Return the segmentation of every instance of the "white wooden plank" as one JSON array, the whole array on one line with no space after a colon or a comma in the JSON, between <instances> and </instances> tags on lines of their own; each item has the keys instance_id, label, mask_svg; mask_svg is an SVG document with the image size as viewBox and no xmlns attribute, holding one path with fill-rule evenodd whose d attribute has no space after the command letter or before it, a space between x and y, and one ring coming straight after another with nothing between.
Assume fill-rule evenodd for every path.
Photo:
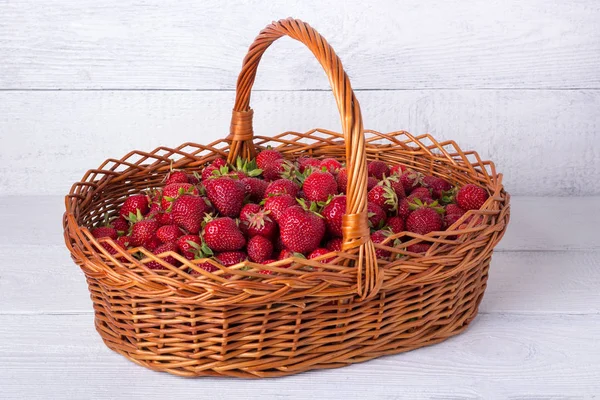
<instances>
[{"instance_id":1,"label":"white wooden plank","mask_svg":"<svg viewBox=\"0 0 600 400\"><path fill-rule=\"evenodd\" d=\"M600 243L595 235L591 234L600 224L600 197L526 197L516 196L511 198L511 221L504 237L497 247L496 251L556 251L600 249ZM62 214L64 213L64 196L0 196L0 223L5 229L0 230L0 246L5 245L19 246L24 245L63 246Z\"/></svg>"},{"instance_id":2,"label":"white wooden plank","mask_svg":"<svg viewBox=\"0 0 600 400\"><path fill-rule=\"evenodd\" d=\"M509 313L545 313L600 314L600 251L583 251L579 252L497 252L493 258L488 286L480 311L486 314ZM0 314L55 313L92 312L92 307L83 273L72 261L65 246L0 246ZM31 262L31 255L42 261Z\"/></svg>"},{"instance_id":3,"label":"white wooden plank","mask_svg":"<svg viewBox=\"0 0 600 400\"><path fill-rule=\"evenodd\" d=\"M439 140L453 139L465 150L476 149L484 159L492 159L504 174L507 190L514 195L583 195L600 194L600 156L598 138L600 127L600 91L368 91L359 93L366 127L384 132L405 129L415 134L430 132ZM228 135L233 92L147 92L100 91L96 92L0 92L0 195L32 194L63 194L88 169L95 168L108 158L119 158L134 149L149 150L161 145L175 146L188 141L208 143ZM304 132L316 127L340 130L340 121L331 92L258 92L253 95L252 105L255 110L255 131L263 135L272 135L289 130Z\"/></svg>"},{"instance_id":4,"label":"white wooden plank","mask_svg":"<svg viewBox=\"0 0 600 400\"><path fill-rule=\"evenodd\" d=\"M349 0L339 4L325 5L317 0L295 0L283 2L260 0L223 2L219 0L169 3L155 0L140 2L73 0L57 2L49 0L29 0L0 3L0 88L59 88L63 89L124 88L233 89L244 54L251 41L268 22L291 15L304 19L315 27L330 41L341 57L357 88L541 88L600 88L600 46L597 22L600 18L600 5L594 0L575 2L545 1L445 1L425 2L414 0L399 2L388 0L369 5L360 0ZM277 44L262 61L258 86L269 89L326 88L327 82L318 64L300 44L287 40Z\"/></svg>"},{"instance_id":5,"label":"white wooden plank","mask_svg":"<svg viewBox=\"0 0 600 400\"><path fill-rule=\"evenodd\" d=\"M143 369L105 348L94 329L91 315L56 316L0 316L0 385L3 399L82 398L107 399L118 398L145 399L184 398L201 387L202 398L219 399L263 399L267 398L342 399L455 398L459 399L550 398L591 398L600 391L600 347L596 345L600 331L600 318L596 316L479 316L463 334L435 346L334 370L316 371L280 379L256 380L230 380L204 377L201 381L180 378Z\"/></svg>"}]
</instances>

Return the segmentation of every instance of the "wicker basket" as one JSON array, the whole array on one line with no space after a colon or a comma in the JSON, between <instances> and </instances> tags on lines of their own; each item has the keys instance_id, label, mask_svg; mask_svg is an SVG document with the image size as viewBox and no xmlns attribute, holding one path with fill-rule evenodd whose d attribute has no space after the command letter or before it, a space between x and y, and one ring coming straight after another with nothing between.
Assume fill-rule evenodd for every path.
<instances>
[{"instance_id":1,"label":"wicker basket","mask_svg":"<svg viewBox=\"0 0 600 400\"><path fill-rule=\"evenodd\" d=\"M429 135L415 137L403 131L384 134L363 129L360 107L341 62L327 42L310 26L293 18L272 23L261 32L249 49L239 76L230 136L207 145L186 143L174 149L162 147L150 152L133 151L119 160L110 159L75 183L66 199L64 230L66 245L85 274L94 306L96 328L108 347L145 367L184 376L219 375L242 377L274 377L320 368L334 368L437 343L463 331L475 316L484 292L493 248L502 237L509 219L509 199L492 162L482 161L475 152L462 152L453 141L439 143ZM168 169L197 170L218 157L251 157L269 144L291 159L304 155L339 158L347 163L348 180L343 250L328 264L297 258L282 260L267 266L246 262L227 268L214 261L219 270L209 273L177 254L173 254L183 265L175 268L144 249L124 250L108 239L116 254L112 255L86 229L99 222L105 213L115 214L126 196L159 185ZM319 61L328 76L341 116L343 134L319 129L303 133L287 132L272 138L253 135L250 95L259 61L272 42L285 35L304 43ZM475 183L487 189L491 196L480 210L469 212L447 231L421 235L405 232L390 237L385 243L375 244L370 240L367 222L367 160L377 159L393 164L400 163L422 172L439 176L455 184ZM382 248L400 256L393 261L377 260L374 249ZM406 246L422 242L432 244L425 254L406 252ZM163 264L166 270L155 270L145 267L150 260ZM147 256L141 262L131 255L138 250ZM402 247L392 247L396 237L402 239ZM318 271L308 272L306 266L320 266ZM272 270L272 275L259 274L259 270ZM189 273L192 268L198 276Z\"/></svg>"}]
</instances>

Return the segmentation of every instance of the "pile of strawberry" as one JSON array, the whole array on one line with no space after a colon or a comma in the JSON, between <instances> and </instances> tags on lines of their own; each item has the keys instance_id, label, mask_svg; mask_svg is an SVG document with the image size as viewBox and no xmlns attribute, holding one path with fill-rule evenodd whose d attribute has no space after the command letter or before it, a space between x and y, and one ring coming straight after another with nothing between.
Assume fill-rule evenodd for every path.
<instances>
[{"instance_id":1,"label":"pile of strawberry","mask_svg":"<svg viewBox=\"0 0 600 400\"><path fill-rule=\"evenodd\" d=\"M323 263L333 259L331 252L341 250L342 236L342 218L346 210L346 189L348 178L346 168L334 158L319 159L304 157L289 162L276 150L268 149L259 153L255 160L228 165L223 159L216 159L198 172L172 171L166 175L163 189L153 189L127 198L116 216L106 219L105 225L91 229L92 236L99 239L109 238L124 249L145 248L165 262L177 267L181 264L172 254L177 253L190 260L200 259L198 266L210 272L218 269L207 259L212 259L227 267L247 260L264 264L291 257L319 258ZM466 211L480 208L490 195L483 188L470 184L459 188L438 177L425 175L401 165L388 165L380 160L368 163L368 213L372 240L379 244L391 235L406 231L424 235L430 232L444 230L459 220ZM407 252L425 253L431 246L425 242L406 247ZM107 240L100 240L101 245L111 254L118 253ZM160 262L153 261L146 263L150 269L166 269ZM390 252L378 248L377 256L385 260L391 257ZM392 246L402 246L401 240L395 240ZM144 255L139 252L134 254L142 259Z\"/></svg>"}]
</instances>

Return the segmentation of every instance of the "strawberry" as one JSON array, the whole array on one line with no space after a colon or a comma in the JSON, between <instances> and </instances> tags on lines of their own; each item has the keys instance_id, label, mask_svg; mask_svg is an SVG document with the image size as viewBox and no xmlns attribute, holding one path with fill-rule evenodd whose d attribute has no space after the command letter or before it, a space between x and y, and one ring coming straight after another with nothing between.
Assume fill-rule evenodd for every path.
<instances>
[{"instance_id":1,"label":"strawberry","mask_svg":"<svg viewBox=\"0 0 600 400\"><path fill-rule=\"evenodd\" d=\"M438 177L432 176L425 176L423 179L423 187L429 188L431 192L432 199L439 199L442 197L443 193L452 189L452 185L443 179Z\"/></svg>"},{"instance_id":2,"label":"strawberry","mask_svg":"<svg viewBox=\"0 0 600 400\"><path fill-rule=\"evenodd\" d=\"M114 240L116 240L118 235L117 230L111 227L98 227L91 230L91 233L93 237L98 239L101 238L110 238Z\"/></svg>"},{"instance_id":3,"label":"strawberry","mask_svg":"<svg viewBox=\"0 0 600 400\"><path fill-rule=\"evenodd\" d=\"M131 237L129 236L122 236L117 239L117 244L120 246L124 249L128 249L131 243Z\"/></svg>"},{"instance_id":4,"label":"strawberry","mask_svg":"<svg viewBox=\"0 0 600 400\"><path fill-rule=\"evenodd\" d=\"M454 204L449 204L445 206L445 211L447 215L453 214L457 214L461 216L464 214L465 214L466 211L459 207L458 205Z\"/></svg>"},{"instance_id":5,"label":"strawberry","mask_svg":"<svg viewBox=\"0 0 600 400\"><path fill-rule=\"evenodd\" d=\"M187 175L188 183L195 185L196 185L200 184L200 180L201 176L195 171L191 174L189 174Z\"/></svg>"},{"instance_id":6,"label":"strawberry","mask_svg":"<svg viewBox=\"0 0 600 400\"><path fill-rule=\"evenodd\" d=\"M398 198L395 192L391 187L389 183L386 183L386 181L382 181L376 186L368 192L368 201L379 206L389 213L396 211L398 206Z\"/></svg>"},{"instance_id":7,"label":"strawberry","mask_svg":"<svg viewBox=\"0 0 600 400\"><path fill-rule=\"evenodd\" d=\"M331 253L331 251L325 248L317 248L308 255L308 259L313 259ZM335 256L334 256L323 259L317 261L324 263L328 263L332 262L335 258Z\"/></svg>"},{"instance_id":8,"label":"strawberry","mask_svg":"<svg viewBox=\"0 0 600 400\"><path fill-rule=\"evenodd\" d=\"M406 167L403 165L398 164L391 166L389 172L390 175L401 175L406 171Z\"/></svg>"},{"instance_id":9,"label":"strawberry","mask_svg":"<svg viewBox=\"0 0 600 400\"><path fill-rule=\"evenodd\" d=\"M418 172L410 170L406 170L401 176L400 174L400 180L403 185L406 194L410 194L413 189L419 186L423 175Z\"/></svg>"},{"instance_id":10,"label":"strawberry","mask_svg":"<svg viewBox=\"0 0 600 400\"><path fill-rule=\"evenodd\" d=\"M166 243L173 242L179 238L183 233L180 228L176 225L164 225L159 228L156 232L156 236L162 243Z\"/></svg>"},{"instance_id":11,"label":"strawberry","mask_svg":"<svg viewBox=\"0 0 600 400\"><path fill-rule=\"evenodd\" d=\"M309 168L316 170L320 169L320 166L322 161L318 159L310 157L301 157L297 159L297 161L299 168L298 168L301 173L303 173Z\"/></svg>"},{"instance_id":12,"label":"strawberry","mask_svg":"<svg viewBox=\"0 0 600 400\"><path fill-rule=\"evenodd\" d=\"M410 208L410 202L407 198L403 198L405 199L400 200L398 206L397 215L400 216L404 221L407 218L411 211Z\"/></svg>"},{"instance_id":13,"label":"strawberry","mask_svg":"<svg viewBox=\"0 0 600 400\"><path fill-rule=\"evenodd\" d=\"M337 237L342 237L342 218L346 211L346 195L341 195L332 198L323 209L322 214L325 219L327 230L332 236Z\"/></svg>"},{"instance_id":14,"label":"strawberry","mask_svg":"<svg viewBox=\"0 0 600 400\"><path fill-rule=\"evenodd\" d=\"M303 254L291 251L290 249L284 248L286 249L282 249L278 256L277 260L281 260L292 257L302 258L306 258ZM287 266L282 267L286 269Z\"/></svg>"},{"instance_id":15,"label":"strawberry","mask_svg":"<svg viewBox=\"0 0 600 400\"><path fill-rule=\"evenodd\" d=\"M276 180L282 178L282 174L286 172L285 168L286 164L285 160L281 159L277 159L269 162L262 169L262 175L265 180L270 181Z\"/></svg>"},{"instance_id":16,"label":"strawberry","mask_svg":"<svg viewBox=\"0 0 600 400\"><path fill-rule=\"evenodd\" d=\"M261 210L261 206L257 204L251 203L247 203L249 204L244 205L241 210L240 213L240 220L243 222L248 220L250 216L251 215L256 213L260 211Z\"/></svg>"},{"instance_id":17,"label":"strawberry","mask_svg":"<svg viewBox=\"0 0 600 400\"><path fill-rule=\"evenodd\" d=\"M221 158L218 158L214 160L202 170L201 177L203 181L210 178L213 174L214 171L218 171L221 168L226 166L227 165L225 160Z\"/></svg>"},{"instance_id":18,"label":"strawberry","mask_svg":"<svg viewBox=\"0 0 600 400\"><path fill-rule=\"evenodd\" d=\"M329 251L341 251L343 239L341 238L335 238L331 239L327 242L326 247Z\"/></svg>"},{"instance_id":19,"label":"strawberry","mask_svg":"<svg viewBox=\"0 0 600 400\"><path fill-rule=\"evenodd\" d=\"M281 238L284 245L292 251L300 253L309 253L318 248L325 232L325 223L322 217L315 213L304 209L298 205L287 209L280 221Z\"/></svg>"},{"instance_id":20,"label":"strawberry","mask_svg":"<svg viewBox=\"0 0 600 400\"><path fill-rule=\"evenodd\" d=\"M198 258L195 256L201 256L200 251L202 247L202 242L199 236L190 234L182 236L177 239L176 243L181 253L186 259L191 260Z\"/></svg>"},{"instance_id":21,"label":"strawberry","mask_svg":"<svg viewBox=\"0 0 600 400\"><path fill-rule=\"evenodd\" d=\"M204 232L204 241L211 250L221 252L239 250L246 244L246 240L234 220L228 217L222 217L210 221L205 225Z\"/></svg>"},{"instance_id":22,"label":"strawberry","mask_svg":"<svg viewBox=\"0 0 600 400\"><path fill-rule=\"evenodd\" d=\"M119 234L123 234L129 230L129 225L128 221L124 218L120 216L114 219L110 222L109 226L115 229Z\"/></svg>"},{"instance_id":23,"label":"strawberry","mask_svg":"<svg viewBox=\"0 0 600 400\"><path fill-rule=\"evenodd\" d=\"M418 243L408 246L406 249L407 251L415 253L424 253L428 251L431 246L431 244L427 243Z\"/></svg>"},{"instance_id":24,"label":"strawberry","mask_svg":"<svg viewBox=\"0 0 600 400\"><path fill-rule=\"evenodd\" d=\"M340 162L333 158L326 158L321 161L319 165L318 169L326 168L327 171L331 173L335 173L342 168L342 164Z\"/></svg>"},{"instance_id":25,"label":"strawberry","mask_svg":"<svg viewBox=\"0 0 600 400\"><path fill-rule=\"evenodd\" d=\"M233 179L225 177L206 180L205 184L208 197L214 206L223 216L230 217L237 217L239 214L242 207L245 194L244 185Z\"/></svg>"},{"instance_id":26,"label":"strawberry","mask_svg":"<svg viewBox=\"0 0 600 400\"><path fill-rule=\"evenodd\" d=\"M383 178L384 176L388 176L389 174L389 168L385 162L376 160L368 163L367 168L368 166L368 175L374 177L379 180Z\"/></svg>"},{"instance_id":27,"label":"strawberry","mask_svg":"<svg viewBox=\"0 0 600 400\"><path fill-rule=\"evenodd\" d=\"M265 197L265 192L269 184L265 181L261 179L253 177L249 177L241 179L241 183L244 185L245 191L246 196L252 201L259 201Z\"/></svg>"},{"instance_id":28,"label":"strawberry","mask_svg":"<svg viewBox=\"0 0 600 400\"><path fill-rule=\"evenodd\" d=\"M139 211L132 228L131 235L131 242L133 246L144 246L150 250L155 245L161 244L155 236L156 232L160 226L158 222L154 219L143 219Z\"/></svg>"},{"instance_id":29,"label":"strawberry","mask_svg":"<svg viewBox=\"0 0 600 400\"><path fill-rule=\"evenodd\" d=\"M214 272L218 270L220 268L218 268L207 261L203 262L201 262L196 264L199 268L205 271L210 272ZM190 269L190 274L193 276L201 276L201 273L193 269Z\"/></svg>"},{"instance_id":30,"label":"strawberry","mask_svg":"<svg viewBox=\"0 0 600 400\"><path fill-rule=\"evenodd\" d=\"M283 155L277 151L269 148L262 151L256 156L256 163L259 168L264 170L266 165L274 161L283 159Z\"/></svg>"},{"instance_id":31,"label":"strawberry","mask_svg":"<svg viewBox=\"0 0 600 400\"><path fill-rule=\"evenodd\" d=\"M387 221L387 225L391 231L395 234L404 231L405 225L404 220L402 217L398 216L392 216L394 217L390 217Z\"/></svg>"},{"instance_id":32,"label":"strawberry","mask_svg":"<svg viewBox=\"0 0 600 400\"><path fill-rule=\"evenodd\" d=\"M247 257L246 253L239 251L230 251L226 252L223 252L216 255L216 259L224 266L228 267L245 261Z\"/></svg>"},{"instance_id":33,"label":"strawberry","mask_svg":"<svg viewBox=\"0 0 600 400\"><path fill-rule=\"evenodd\" d=\"M387 216L385 212L381 207L376 204L368 202L367 209L369 222L369 226L374 229L379 229L384 226L387 219Z\"/></svg>"},{"instance_id":34,"label":"strawberry","mask_svg":"<svg viewBox=\"0 0 600 400\"><path fill-rule=\"evenodd\" d=\"M424 187L419 187L412 190L412 191L408 197L409 201L416 198L423 200L432 198L431 197L431 193L429 189Z\"/></svg>"},{"instance_id":35,"label":"strawberry","mask_svg":"<svg viewBox=\"0 0 600 400\"><path fill-rule=\"evenodd\" d=\"M262 262L266 260L270 259L273 253L273 246L272 242L268 239L262 236L255 236L250 238L247 245L247 250L248 256L251 261L258 262Z\"/></svg>"},{"instance_id":36,"label":"strawberry","mask_svg":"<svg viewBox=\"0 0 600 400\"><path fill-rule=\"evenodd\" d=\"M292 196L292 197L296 197L300 189L298 185L292 181L287 179L278 179L269 183L267 188L264 194L264 197L283 194L288 194Z\"/></svg>"},{"instance_id":37,"label":"strawberry","mask_svg":"<svg viewBox=\"0 0 600 400\"><path fill-rule=\"evenodd\" d=\"M333 175L328 172L317 171L310 174L304 181L302 189L309 200L318 202L327 201L329 196L337 194L337 183Z\"/></svg>"},{"instance_id":38,"label":"strawberry","mask_svg":"<svg viewBox=\"0 0 600 400\"><path fill-rule=\"evenodd\" d=\"M193 234L198 234L201 228L204 215L208 212L208 206L204 197L192 195L181 195L173 204L171 213L172 215L173 222L180 227Z\"/></svg>"},{"instance_id":39,"label":"strawberry","mask_svg":"<svg viewBox=\"0 0 600 400\"><path fill-rule=\"evenodd\" d=\"M140 211L141 215L146 215L149 211L149 202L148 197L144 194L139 194L131 196L126 199L119 212L120 216L127 219L132 215L130 214L137 215L138 211Z\"/></svg>"},{"instance_id":40,"label":"strawberry","mask_svg":"<svg viewBox=\"0 0 600 400\"><path fill-rule=\"evenodd\" d=\"M277 224L268 216L271 213L262 209L260 209L254 213L248 213L244 219L242 219L242 226L244 226L248 236L251 237L257 236L262 236L266 238L271 239L276 235Z\"/></svg>"},{"instance_id":41,"label":"strawberry","mask_svg":"<svg viewBox=\"0 0 600 400\"><path fill-rule=\"evenodd\" d=\"M439 231L442 229L443 223L441 216L435 209L428 207L420 207L410 213L406 221L406 230L417 234L424 235L434 231Z\"/></svg>"},{"instance_id":42,"label":"strawberry","mask_svg":"<svg viewBox=\"0 0 600 400\"><path fill-rule=\"evenodd\" d=\"M189 183L188 175L186 172L182 171L171 171L167 176L166 178L165 185L168 185L174 183Z\"/></svg>"},{"instance_id":43,"label":"strawberry","mask_svg":"<svg viewBox=\"0 0 600 400\"><path fill-rule=\"evenodd\" d=\"M406 196L403 185L400 180L398 176L394 175L385 178L381 181L385 184L390 186L394 191L398 200L400 200L406 197Z\"/></svg>"},{"instance_id":44,"label":"strawberry","mask_svg":"<svg viewBox=\"0 0 600 400\"><path fill-rule=\"evenodd\" d=\"M367 180L367 190L369 191L373 189L379 182L377 179L377 178L369 176Z\"/></svg>"},{"instance_id":45,"label":"strawberry","mask_svg":"<svg viewBox=\"0 0 600 400\"><path fill-rule=\"evenodd\" d=\"M162 210L166 211L170 210L170 208L175 200L184 194L199 195L199 191L194 185L187 183L174 183L168 185L163 188L161 203Z\"/></svg>"},{"instance_id":46,"label":"strawberry","mask_svg":"<svg viewBox=\"0 0 600 400\"><path fill-rule=\"evenodd\" d=\"M292 196L285 194L286 195L275 196L266 198L264 204L264 208L266 211L270 211L270 216L274 221L279 222L281 217L284 213L289 207L297 205L296 200Z\"/></svg>"},{"instance_id":47,"label":"strawberry","mask_svg":"<svg viewBox=\"0 0 600 400\"><path fill-rule=\"evenodd\" d=\"M344 194L346 193L348 179L347 175L347 171L346 168L341 168L338 172L336 179L339 193Z\"/></svg>"},{"instance_id":48,"label":"strawberry","mask_svg":"<svg viewBox=\"0 0 600 400\"><path fill-rule=\"evenodd\" d=\"M161 245L160 240L154 235L142 245L148 250L153 251Z\"/></svg>"},{"instance_id":49,"label":"strawberry","mask_svg":"<svg viewBox=\"0 0 600 400\"><path fill-rule=\"evenodd\" d=\"M379 230L371 234L371 239L374 243L378 244L381 243L386 240L389 233L390 232L382 231L384 230ZM391 253L390 251L378 248L376 248L376 254L377 258L382 259L386 259L390 257ZM385 244L388 245L390 244Z\"/></svg>"},{"instance_id":50,"label":"strawberry","mask_svg":"<svg viewBox=\"0 0 600 400\"><path fill-rule=\"evenodd\" d=\"M157 247L153 252L154 254L159 255L168 252L178 253L178 247L176 243L172 242L167 242L169 243L164 243ZM170 255L168 255L163 257L159 257L165 262L170 264L176 267L180 265L180 263L177 259ZM150 261L145 265L150 269L157 269L161 270L166 269L163 265L155 261Z\"/></svg>"},{"instance_id":51,"label":"strawberry","mask_svg":"<svg viewBox=\"0 0 600 400\"><path fill-rule=\"evenodd\" d=\"M446 229L458 221L462 216L461 214L446 214L445 216L444 214L443 220L444 224L443 224L445 229Z\"/></svg>"},{"instance_id":52,"label":"strawberry","mask_svg":"<svg viewBox=\"0 0 600 400\"><path fill-rule=\"evenodd\" d=\"M489 197L488 192L482 188L473 184L468 184L460 188L456 196L456 202L462 209L467 210L476 210L480 209Z\"/></svg>"},{"instance_id":53,"label":"strawberry","mask_svg":"<svg viewBox=\"0 0 600 400\"><path fill-rule=\"evenodd\" d=\"M233 168L233 174L237 175L238 179L243 179L249 177L255 177L259 176L262 172L262 170L258 168L255 160L245 160L238 156L235 166Z\"/></svg>"}]
</instances>

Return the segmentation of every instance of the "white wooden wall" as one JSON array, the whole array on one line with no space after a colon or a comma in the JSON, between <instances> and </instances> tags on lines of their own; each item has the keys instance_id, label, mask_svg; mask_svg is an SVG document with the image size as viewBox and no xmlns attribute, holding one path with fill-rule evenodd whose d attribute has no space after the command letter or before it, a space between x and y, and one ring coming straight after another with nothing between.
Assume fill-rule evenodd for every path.
<instances>
[{"instance_id":1,"label":"white wooden wall","mask_svg":"<svg viewBox=\"0 0 600 400\"><path fill-rule=\"evenodd\" d=\"M151 149L159 145L177 145L185 141L208 142L227 134L236 78L246 49L261 28L272 20L292 15L309 22L329 40L345 64L362 107L366 127L383 131L405 129L417 134L428 132L441 139L454 138L464 149L474 149L497 163L510 193L524 195L587 195L600 194L600 2L593 0L567 1L519 0L378 1L350 0L329 3L318 0L182 1L0 0L0 194L63 194L87 169L95 167L108 157L119 157L134 148ZM267 52L260 67L253 97L257 133L274 134L284 130L304 131L314 127L339 129L340 124L326 78L315 59L297 42L281 39Z\"/></svg>"}]
</instances>

